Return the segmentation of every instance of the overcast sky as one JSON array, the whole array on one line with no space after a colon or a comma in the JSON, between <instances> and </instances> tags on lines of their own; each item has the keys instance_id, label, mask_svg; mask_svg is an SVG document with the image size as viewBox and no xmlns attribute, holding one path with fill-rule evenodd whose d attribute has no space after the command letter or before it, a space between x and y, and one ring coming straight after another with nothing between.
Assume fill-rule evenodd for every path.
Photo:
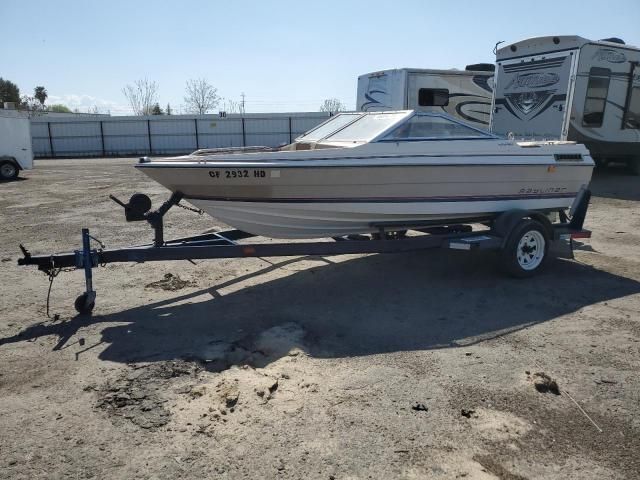
<instances>
[{"instance_id":1,"label":"overcast sky","mask_svg":"<svg viewBox=\"0 0 640 480\"><path fill-rule=\"evenodd\" d=\"M170 103L177 112L183 103L185 81L191 78L205 78L218 89L218 95L237 101L246 93L246 112L293 111L316 111L324 98L337 97L349 108L354 108L357 75L382 69L402 67L463 69L467 63L494 62L493 47L499 41L511 42L534 36L575 34L594 39L616 36L633 45L640 45L640 0L612 1L425 1L414 0L322 1L133 1L0 0L3 36L0 45L0 75L17 83L23 94L32 94L36 84L46 86L52 103L61 103L85 111L96 104L100 111L121 114L129 112L121 87L144 76L158 83L160 105Z\"/></svg>"}]
</instances>

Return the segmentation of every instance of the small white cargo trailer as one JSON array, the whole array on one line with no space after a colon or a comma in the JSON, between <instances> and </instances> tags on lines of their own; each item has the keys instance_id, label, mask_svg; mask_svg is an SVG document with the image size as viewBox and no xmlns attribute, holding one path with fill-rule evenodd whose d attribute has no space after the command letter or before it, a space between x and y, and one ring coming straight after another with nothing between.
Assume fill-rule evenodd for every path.
<instances>
[{"instance_id":1,"label":"small white cargo trailer","mask_svg":"<svg viewBox=\"0 0 640 480\"><path fill-rule=\"evenodd\" d=\"M387 70L365 74L358 77L358 84L356 106L357 111L374 111L407 110L444 112L470 122L480 128L488 129L489 125L494 73L492 64L478 64L468 66L466 71L404 68Z\"/></svg>"},{"instance_id":2,"label":"small white cargo trailer","mask_svg":"<svg viewBox=\"0 0 640 480\"><path fill-rule=\"evenodd\" d=\"M602 164L612 160L626 161L636 172L640 174L640 49L625 44L622 40L615 38L593 41L577 36L548 36L523 40L499 49L496 56L495 93L491 119L491 131L498 134L509 135L517 139L575 141L586 145L596 161Z\"/></svg>"},{"instance_id":3,"label":"small white cargo trailer","mask_svg":"<svg viewBox=\"0 0 640 480\"><path fill-rule=\"evenodd\" d=\"M17 178L20 170L27 170L33 168L33 156L31 139L30 122L28 115L14 110L4 109L0 109L0 180L11 180Z\"/></svg>"}]
</instances>

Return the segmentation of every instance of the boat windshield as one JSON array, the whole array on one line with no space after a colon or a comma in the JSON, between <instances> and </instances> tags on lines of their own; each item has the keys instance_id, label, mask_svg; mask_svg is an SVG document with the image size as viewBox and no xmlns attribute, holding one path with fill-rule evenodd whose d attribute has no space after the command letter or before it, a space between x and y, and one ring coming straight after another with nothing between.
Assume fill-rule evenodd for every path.
<instances>
[{"instance_id":1,"label":"boat windshield","mask_svg":"<svg viewBox=\"0 0 640 480\"><path fill-rule=\"evenodd\" d=\"M436 113L417 113L410 111L395 111L393 112L365 112L341 113L336 115L316 128L297 138L295 142L313 142L327 144L347 142L354 143L375 141L402 141L423 140L497 138L493 135L442 114Z\"/></svg>"},{"instance_id":2,"label":"boat windshield","mask_svg":"<svg viewBox=\"0 0 640 480\"><path fill-rule=\"evenodd\" d=\"M344 127L344 126L353 121L358 117L362 115L362 113L342 113L333 117L329 120L323 123L316 128L297 138L296 141L313 142L317 141Z\"/></svg>"},{"instance_id":3,"label":"boat windshield","mask_svg":"<svg viewBox=\"0 0 640 480\"><path fill-rule=\"evenodd\" d=\"M385 113L373 114L369 113L361 116L359 119L342 129L326 138L325 142L343 142L347 141L356 142L364 142L369 141L382 133L394 124L407 115L407 112L395 112L391 113Z\"/></svg>"},{"instance_id":4,"label":"boat windshield","mask_svg":"<svg viewBox=\"0 0 640 480\"><path fill-rule=\"evenodd\" d=\"M381 140L385 141L394 140L444 139L479 138L494 138L490 134L439 115L420 114L416 114L384 136Z\"/></svg>"}]
</instances>

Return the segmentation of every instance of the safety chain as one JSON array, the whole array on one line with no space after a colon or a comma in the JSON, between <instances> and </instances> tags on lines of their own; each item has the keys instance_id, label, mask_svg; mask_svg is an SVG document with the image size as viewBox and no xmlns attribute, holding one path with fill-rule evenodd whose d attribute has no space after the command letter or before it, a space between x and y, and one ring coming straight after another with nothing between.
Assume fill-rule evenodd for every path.
<instances>
[{"instance_id":1,"label":"safety chain","mask_svg":"<svg viewBox=\"0 0 640 480\"><path fill-rule=\"evenodd\" d=\"M53 258L51 258L51 263L52 267L45 272L49 280L49 284L46 301L46 314L48 318L52 318L49 311L50 309L50 296L54 280L60 273L65 272L70 272L75 270L75 268L56 268L55 263ZM59 316L58 314L54 315L54 320L58 320Z\"/></svg>"},{"instance_id":2,"label":"safety chain","mask_svg":"<svg viewBox=\"0 0 640 480\"><path fill-rule=\"evenodd\" d=\"M204 215L204 211L200 209L187 206L180 203L176 203L177 206L186 210L194 212L200 215Z\"/></svg>"},{"instance_id":3,"label":"safety chain","mask_svg":"<svg viewBox=\"0 0 640 480\"><path fill-rule=\"evenodd\" d=\"M98 256L98 260L100 258L103 251L106 247L106 245L100 240L93 236L89 235L89 238L93 240L99 244L101 248L96 248L96 252ZM107 263L103 262L104 263L98 263L98 266L102 267L106 267Z\"/></svg>"}]
</instances>

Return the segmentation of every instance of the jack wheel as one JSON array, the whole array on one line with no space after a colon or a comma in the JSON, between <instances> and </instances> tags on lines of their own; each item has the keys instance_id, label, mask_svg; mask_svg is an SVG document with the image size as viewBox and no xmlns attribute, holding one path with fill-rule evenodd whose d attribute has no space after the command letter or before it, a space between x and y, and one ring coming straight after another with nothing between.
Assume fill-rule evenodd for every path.
<instances>
[{"instance_id":1,"label":"jack wheel","mask_svg":"<svg viewBox=\"0 0 640 480\"><path fill-rule=\"evenodd\" d=\"M87 293L84 293L77 297L74 303L74 307L79 314L91 314L91 313L95 306L95 301L90 301L92 302L87 303Z\"/></svg>"}]
</instances>

